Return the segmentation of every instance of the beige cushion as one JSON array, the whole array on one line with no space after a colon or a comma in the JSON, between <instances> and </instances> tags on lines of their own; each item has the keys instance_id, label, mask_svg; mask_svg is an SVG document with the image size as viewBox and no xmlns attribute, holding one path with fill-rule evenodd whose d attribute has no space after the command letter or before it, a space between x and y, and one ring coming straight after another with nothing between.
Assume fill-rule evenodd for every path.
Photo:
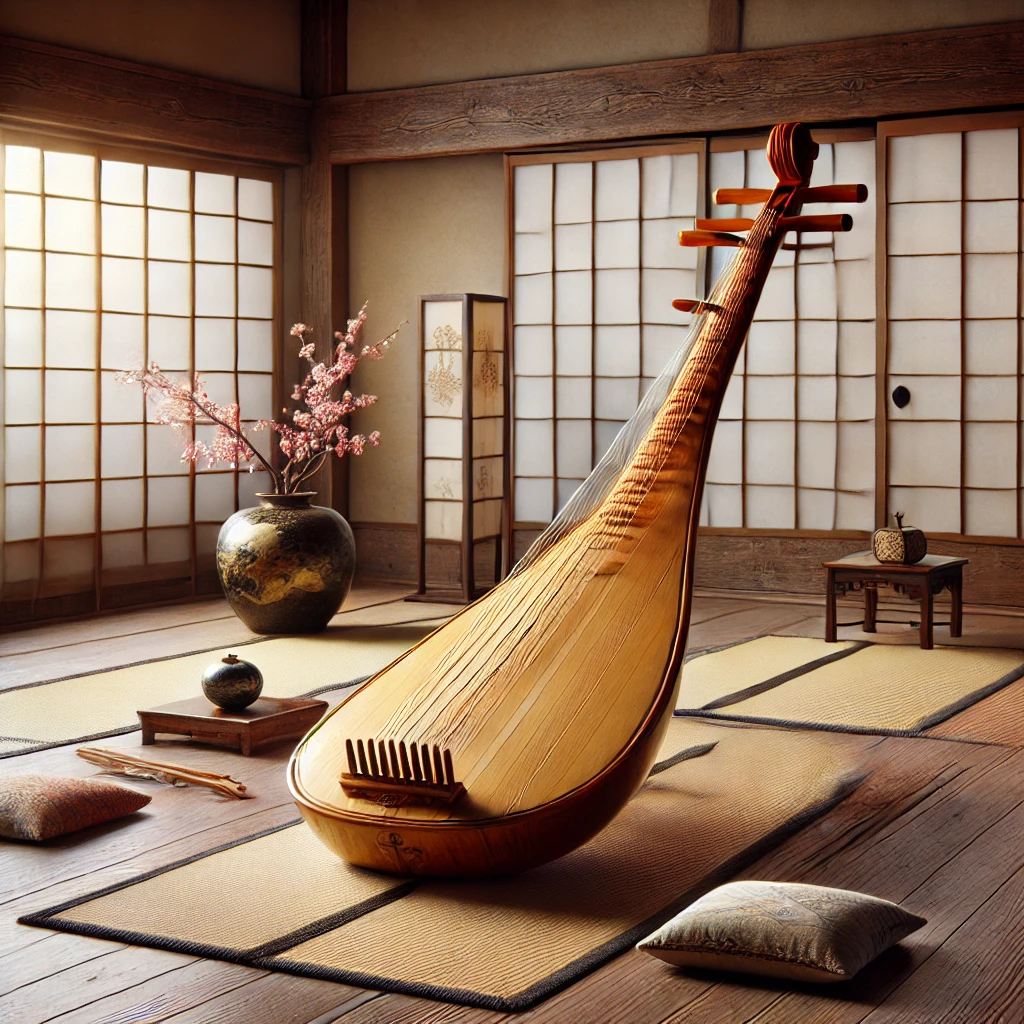
<instances>
[{"instance_id":1,"label":"beige cushion","mask_svg":"<svg viewBox=\"0 0 1024 1024\"><path fill-rule=\"evenodd\" d=\"M726 884L705 895L638 944L637 948L676 966L716 969L814 982L839 982L850 978L879 954L925 924L926 920L888 901L856 892L796 883L742 881Z\"/></svg>"},{"instance_id":2,"label":"beige cushion","mask_svg":"<svg viewBox=\"0 0 1024 1024\"><path fill-rule=\"evenodd\" d=\"M127 815L148 804L152 797L107 781L43 775L24 775L10 778L0 782L0 837L40 841Z\"/></svg>"}]
</instances>

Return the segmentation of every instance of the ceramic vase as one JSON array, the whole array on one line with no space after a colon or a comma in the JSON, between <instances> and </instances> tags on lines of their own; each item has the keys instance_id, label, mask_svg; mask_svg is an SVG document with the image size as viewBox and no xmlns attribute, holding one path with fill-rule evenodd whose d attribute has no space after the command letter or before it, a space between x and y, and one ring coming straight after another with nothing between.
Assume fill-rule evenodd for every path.
<instances>
[{"instance_id":1,"label":"ceramic vase","mask_svg":"<svg viewBox=\"0 0 1024 1024\"><path fill-rule=\"evenodd\" d=\"M355 566L354 537L347 521L333 509L310 504L314 491L286 495L260 494L261 505L240 510L223 523L217 542L216 561L222 588L232 609L251 631L262 634L316 633L323 630L349 593Z\"/></svg>"}]
</instances>

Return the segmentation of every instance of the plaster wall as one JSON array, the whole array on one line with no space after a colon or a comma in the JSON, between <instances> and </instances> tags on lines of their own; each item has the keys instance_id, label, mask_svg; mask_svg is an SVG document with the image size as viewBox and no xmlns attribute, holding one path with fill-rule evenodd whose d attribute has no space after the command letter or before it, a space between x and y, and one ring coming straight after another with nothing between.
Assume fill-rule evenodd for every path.
<instances>
[{"instance_id":1,"label":"plaster wall","mask_svg":"<svg viewBox=\"0 0 1024 1024\"><path fill-rule=\"evenodd\" d=\"M62 46L242 85L298 95L301 89L300 53L301 0L87 0L10 0L0 4L0 34Z\"/></svg>"}]
</instances>

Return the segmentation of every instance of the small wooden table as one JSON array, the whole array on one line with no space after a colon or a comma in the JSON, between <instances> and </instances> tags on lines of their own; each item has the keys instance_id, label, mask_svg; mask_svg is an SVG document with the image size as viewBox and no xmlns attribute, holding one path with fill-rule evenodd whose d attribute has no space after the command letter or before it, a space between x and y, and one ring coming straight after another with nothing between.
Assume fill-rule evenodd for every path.
<instances>
[{"instance_id":1,"label":"small wooden table","mask_svg":"<svg viewBox=\"0 0 1024 1024\"><path fill-rule=\"evenodd\" d=\"M877 587L887 585L915 600L919 600L921 609L920 644L922 649L933 649L933 598L945 588L951 594L950 637L960 637L962 630L962 569L969 559L929 554L913 566L879 562L871 552L857 552L833 562L822 563L827 572L825 641L837 641L837 627L836 598L850 591L864 590L863 632L876 632L877 614ZM841 625L855 625L861 623L844 623Z\"/></svg>"},{"instance_id":2,"label":"small wooden table","mask_svg":"<svg viewBox=\"0 0 1024 1024\"><path fill-rule=\"evenodd\" d=\"M196 741L232 748L247 756L251 755L254 749L268 742L301 737L322 717L328 706L327 701L304 699L260 698L242 711L229 712L214 706L204 695L138 712L142 728L142 745L155 744L155 733L186 735Z\"/></svg>"}]
</instances>

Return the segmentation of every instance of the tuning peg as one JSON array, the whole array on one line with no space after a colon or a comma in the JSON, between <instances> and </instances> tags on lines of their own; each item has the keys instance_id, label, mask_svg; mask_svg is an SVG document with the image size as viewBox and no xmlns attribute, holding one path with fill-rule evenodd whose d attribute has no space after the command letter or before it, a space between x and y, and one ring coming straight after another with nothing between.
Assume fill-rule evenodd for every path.
<instances>
[{"instance_id":1,"label":"tuning peg","mask_svg":"<svg viewBox=\"0 0 1024 1024\"><path fill-rule=\"evenodd\" d=\"M788 231L811 232L842 232L851 231L853 224L853 219L848 213L839 215L828 215L785 217L781 218L779 222L781 228Z\"/></svg>"},{"instance_id":2,"label":"tuning peg","mask_svg":"<svg viewBox=\"0 0 1024 1024\"><path fill-rule=\"evenodd\" d=\"M690 247L715 246L739 246L743 244L743 239L736 235L718 231L698 230L685 230L679 232L679 245Z\"/></svg>"},{"instance_id":3,"label":"tuning peg","mask_svg":"<svg viewBox=\"0 0 1024 1024\"><path fill-rule=\"evenodd\" d=\"M720 306L702 300L692 299L676 299L672 301L672 306L681 312L699 314L706 312L720 312L722 311Z\"/></svg>"},{"instance_id":4,"label":"tuning peg","mask_svg":"<svg viewBox=\"0 0 1024 1024\"><path fill-rule=\"evenodd\" d=\"M696 230L719 232L746 231L752 227L754 222L752 218L722 218L718 219L706 218L697 218L695 222Z\"/></svg>"},{"instance_id":5,"label":"tuning peg","mask_svg":"<svg viewBox=\"0 0 1024 1024\"><path fill-rule=\"evenodd\" d=\"M867 186L862 184L853 185L836 185L809 187L799 191L800 202L818 202L857 203L865 202L868 196ZM715 191L713 198L717 205L743 205L762 204L768 201L772 193L767 189L741 188L723 188Z\"/></svg>"}]
</instances>

